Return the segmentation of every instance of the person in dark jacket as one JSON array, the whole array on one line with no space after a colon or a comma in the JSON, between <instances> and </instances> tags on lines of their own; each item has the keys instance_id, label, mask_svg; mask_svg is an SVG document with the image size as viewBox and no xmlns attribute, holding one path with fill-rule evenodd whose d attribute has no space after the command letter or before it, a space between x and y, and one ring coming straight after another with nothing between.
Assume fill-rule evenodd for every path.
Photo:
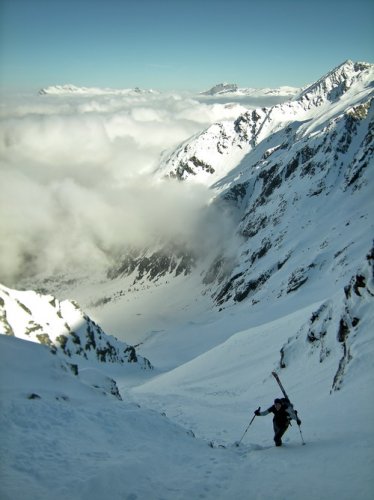
<instances>
[{"instance_id":1,"label":"person in dark jacket","mask_svg":"<svg viewBox=\"0 0 374 500\"><path fill-rule=\"evenodd\" d=\"M267 416L270 412L274 414L273 420L274 436L275 446L282 446L282 437L288 428L291 419L296 420L297 424L300 425L302 421L298 418L297 413L288 399L284 398L282 400L278 398L274 400L274 404L266 410L261 412L259 408L254 412L256 416Z\"/></svg>"}]
</instances>

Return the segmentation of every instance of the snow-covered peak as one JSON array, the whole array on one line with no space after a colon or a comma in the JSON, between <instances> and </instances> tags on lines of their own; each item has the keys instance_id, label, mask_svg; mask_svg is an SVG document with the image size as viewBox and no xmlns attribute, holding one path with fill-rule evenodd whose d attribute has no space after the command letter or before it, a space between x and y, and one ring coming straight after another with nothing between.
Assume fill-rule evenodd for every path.
<instances>
[{"instance_id":1,"label":"snow-covered peak","mask_svg":"<svg viewBox=\"0 0 374 500\"><path fill-rule=\"evenodd\" d=\"M326 100L333 102L337 100L356 83L360 83L364 85L368 82L372 82L374 78L374 65L366 62L355 62L348 60L343 63L325 75L316 82L304 89L297 98L296 100L307 101L315 105L317 105Z\"/></svg>"},{"instance_id":2,"label":"snow-covered peak","mask_svg":"<svg viewBox=\"0 0 374 500\"><path fill-rule=\"evenodd\" d=\"M272 142L272 135L278 133L276 148L283 142L283 149L291 145L295 138L290 133L289 125L298 131L298 136L313 133L313 127L317 128L328 120L332 123L350 107L365 103L370 99L374 77L374 65L367 63L357 63L347 61L307 88L296 99L270 107L248 111L238 116L236 120L223 122L214 124L200 134L187 140L168 156L164 156L158 172L181 180L190 179L203 184L212 185L230 172L258 145L264 141ZM299 126L303 121L306 126Z\"/></svg>"},{"instance_id":3,"label":"snow-covered peak","mask_svg":"<svg viewBox=\"0 0 374 500\"><path fill-rule=\"evenodd\" d=\"M41 89L39 92L40 95L62 95L92 96L101 95L134 95L155 93L155 90L145 90L137 88L123 89L102 88L92 87L80 87L70 84L66 84L64 85L59 85L51 86Z\"/></svg>"}]
</instances>

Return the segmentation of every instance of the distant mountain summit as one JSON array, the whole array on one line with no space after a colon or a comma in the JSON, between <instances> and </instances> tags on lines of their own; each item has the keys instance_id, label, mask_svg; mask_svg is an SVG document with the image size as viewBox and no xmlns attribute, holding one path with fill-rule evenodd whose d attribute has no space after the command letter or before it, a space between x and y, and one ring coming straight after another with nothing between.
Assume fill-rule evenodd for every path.
<instances>
[{"instance_id":1,"label":"distant mountain summit","mask_svg":"<svg viewBox=\"0 0 374 500\"><path fill-rule=\"evenodd\" d=\"M39 95L72 95L83 96L106 95L133 95L146 94L157 93L153 90L144 90L137 88L131 89L114 89L108 88L86 87L80 87L70 84L63 85L59 85L51 86L44 88L39 91Z\"/></svg>"},{"instance_id":2,"label":"distant mountain summit","mask_svg":"<svg viewBox=\"0 0 374 500\"><path fill-rule=\"evenodd\" d=\"M229 97L241 97L245 96L252 97L287 97L291 98L300 93L300 89L298 88L287 86L282 86L278 88L239 88L238 85L231 83L221 83L214 86L210 89L201 93L204 96L214 96L218 97L222 96Z\"/></svg>"},{"instance_id":3,"label":"distant mountain summit","mask_svg":"<svg viewBox=\"0 0 374 500\"><path fill-rule=\"evenodd\" d=\"M214 86L210 89L206 91L201 93L203 95L211 95L224 94L230 92L235 92L238 90L238 86L235 84L225 83L221 83Z\"/></svg>"}]
</instances>

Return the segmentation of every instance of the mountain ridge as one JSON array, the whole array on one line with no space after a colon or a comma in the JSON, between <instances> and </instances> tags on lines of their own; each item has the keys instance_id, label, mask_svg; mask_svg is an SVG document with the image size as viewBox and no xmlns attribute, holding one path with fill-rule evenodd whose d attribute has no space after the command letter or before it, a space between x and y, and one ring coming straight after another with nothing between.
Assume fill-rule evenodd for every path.
<instances>
[{"instance_id":1,"label":"mountain ridge","mask_svg":"<svg viewBox=\"0 0 374 500\"><path fill-rule=\"evenodd\" d=\"M235 97L240 96L246 96L259 97L272 96L293 97L299 93L301 89L295 87L287 86L283 86L275 88L240 88L237 84L231 83L219 83L214 86L208 90L201 92L200 95L207 96L214 96L218 97L223 96Z\"/></svg>"},{"instance_id":2,"label":"mountain ridge","mask_svg":"<svg viewBox=\"0 0 374 500\"><path fill-rule=\"evenodd\" d=\"M329 103L341 100L343 108L350 105L341 99L344 95L349 94L354 98L356 94L355 89L355 84L363 87L368 94L372 94L372 84L374 72L374 65L367 63L354 63L350 61L346 61L303 91L299 96L290 101L267 108L259 108L242 114L234 121L227 121L214 124L200 134L184 142L173 152L164 158L157 173L171 176L181 180L192 178L196 181L211 184L232 170L253 147L281 128L285 128L293 122L310 120L315 121L323 119L327 111L323 106ZM336 107L332 106L329 112L336 113ZM320 117L315 116L319 111Z\"/></svg>"},{"instance_id":3,"label":"mountain ridge","mask_svg":"<svg viewBox=\"0 0 374 500\"><path fill-rule=\"evenodd\" d=\"M107 95L129 95L152 94L157 92L151 89L145 90L138 88L119 89L95 87L81 87L71 84L65 84L61 85L54 85L43 88L39 90L38 94L42 96L49 95L67 95L84 96Z\"/></svg>"},{"instance_id":4,"label":"mountain ridge","mask_svg":"<svg viewBox=\"0 0 374 500\"><path fill-rule=\"evenodd\" d=\"M354 62L351 60L347 60L335 68L311 85L304 89L296 99L301 100L314 101L314 105L318 105L324 98L328 100L335 100L342 96L366 71L373 71L373 64L362 62Z\"/></svg>"},{"instance_id":5,"label":"mountain ridge","mask_svg":"<svg viewBox=\"0 0 374 500\"><path fill-rule=\"evenodd\" d=\"M77 367L82 361L104 362L118 364L131 363L145 369L153 368L148 360L137 355L135 347L130 346L107 334L86 314L82 311L76 302L67 300L61 301L51 295L44 295L31 291L24 291L12 290L0 284L0 332L6 335L41 344L47 346L51 352L66 360L70 363L75 363Z\"/></svg>"}]
</instances>

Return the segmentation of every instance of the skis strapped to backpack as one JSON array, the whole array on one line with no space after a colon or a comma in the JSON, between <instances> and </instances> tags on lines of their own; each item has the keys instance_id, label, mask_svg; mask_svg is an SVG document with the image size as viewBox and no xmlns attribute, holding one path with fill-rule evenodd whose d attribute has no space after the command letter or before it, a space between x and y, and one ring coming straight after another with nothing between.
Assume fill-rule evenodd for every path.
<instances>
[{"instance_id":1,"label":"skis strapped to backpack","mask_svg":"<svg viewBox=\"0 0 374 500\"><path fill-rule=\"evenodd\" d=\"M279 378L278 374L274 371L273 370L272 374L277 382L284 396L284 398L288 403L291 407L293 410L293 405L292 405L288 396ZM305 445L305 441L304 441L300 426L298 423L298 426L302 442L303 445Z\"/></svg>"},{"instance_id":2,"label":"skis strapped to backpack","mask_svg":"<svg viewBox=\"0 0 374 500\"><path fill-rule=\"evenodd\" d=\"M281 382L277 373L273 371L272 374L276 380L285 398L286 398L289 402L290 400Z\"/></svg>"},{"instance_id":3,"label":"skis strapped to backpack","mask_svg":"<svg viewBox=\"0 0 374 500\"><path fill-rule=\"evenodd\" d=\"M284 396L285 397L280 399L281 402L283 407L286 408L291 407L293 410L293 406L281 382L277 373L276 372L272 372L272 374L276 380L281 389L282 392Z\"/></svg>"}]
</instances>

